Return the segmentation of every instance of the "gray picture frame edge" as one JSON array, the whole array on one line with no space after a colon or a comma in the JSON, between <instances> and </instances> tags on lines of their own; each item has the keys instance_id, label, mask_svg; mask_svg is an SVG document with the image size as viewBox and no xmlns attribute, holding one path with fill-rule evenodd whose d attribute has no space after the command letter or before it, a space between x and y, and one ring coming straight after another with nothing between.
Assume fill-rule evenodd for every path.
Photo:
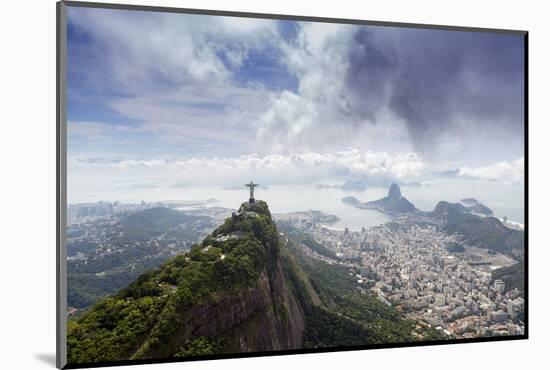
<instances>
[{"instance_id":1,"label":"gray picture frame edge","mask_svg":"<svg viewBox=\"0 0 550 370\"><path fill-rule=\"evenodd\" d=\"M67 96L66 85L67 41L67 11L65 2L56 2L56 9L56 60L56 121L57 126L56 145L56 169L57 175L56 196L57 215L56 219L57 237L56 260L56 367L60 369L67 365L67 269L66 228L67 194L66 188L67 178L66 148L67 144L66 119L66 106Z\"/></svg>"}]
</instances>

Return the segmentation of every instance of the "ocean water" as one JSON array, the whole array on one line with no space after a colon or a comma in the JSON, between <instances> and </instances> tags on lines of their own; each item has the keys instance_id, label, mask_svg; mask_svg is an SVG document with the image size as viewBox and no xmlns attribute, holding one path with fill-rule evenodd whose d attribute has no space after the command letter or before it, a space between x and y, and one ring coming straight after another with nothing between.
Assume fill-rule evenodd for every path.
<instances>
[{"instance_id":1,"label":"ocean water","mask_svg":"<svg viewBox=\"0 0 550 370\"><path fill-rule=\"evenodd\" d=\"M341 220L332 226L339 228L347 227L353 230L378 225L390 220L389 216L373 210L364 210L342 203L341 199L346 196L353 196L362 201L375 200L387 195L387 188L373 187L361 192L345 191L334 188L317 189L316 184L306 185L273 185L257 188L255 194L255 198L267 201L273 214L296 211L317 210L337 215ZM511 221L524 223L524 185L514 185L471 179L438 179L421 186L401 186L401 193L418 208L426 211L433 210L438 201L456 202L467 197L475 198L493 210L496 217L506 216ZM121 188L99 189L74 195L69 194L69 201L73 203L105 201L119 201L125 203L131 203L143 200L148 202L173 200L188 201L199 201L215 198L220 201L211 205L237 209L240 203L248 199L249 191L243 186L229 188L209 187L153 187L145 189L125 189Z\"/></svg>"}]
</instances>

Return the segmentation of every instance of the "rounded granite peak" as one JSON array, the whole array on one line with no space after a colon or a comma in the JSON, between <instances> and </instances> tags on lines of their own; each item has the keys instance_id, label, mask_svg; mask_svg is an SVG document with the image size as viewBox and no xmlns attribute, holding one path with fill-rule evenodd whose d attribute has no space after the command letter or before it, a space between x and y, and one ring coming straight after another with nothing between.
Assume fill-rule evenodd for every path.
<instances>
[{"instance_id":1,"label":"rounded granite peak","mask_svg":"<svg viewBox=\"0 0 550 370\"><path fill-rule=\"evenodd\" d=\"M389 189L388 198L390 198L390 200L398 200L400 199L402 195L399 187L396 183L392 183Z\"/></svg>"}]
</instances>

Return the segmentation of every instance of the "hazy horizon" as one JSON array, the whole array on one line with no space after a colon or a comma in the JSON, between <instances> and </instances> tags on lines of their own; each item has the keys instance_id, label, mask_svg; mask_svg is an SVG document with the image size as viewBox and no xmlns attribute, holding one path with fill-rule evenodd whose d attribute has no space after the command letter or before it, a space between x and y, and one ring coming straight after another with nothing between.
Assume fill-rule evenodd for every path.
<instances>
[{"instance_id":1,"label":"hazy horizon","mask_svg":"<svg viewBox=\"0 0 550 370\"><path fill-rule=\"evenodd\" d=\"M372 210L357 209L340 201L343 197L353 196L362 201L372 201L387 195L388 188L383 186L370 187L363 191L347 191L337 188L318 189L315 184L266 185L255 190L257 199L265 200L273 213L282 213L298 211L316 210L338 215L342 220L341 224L352 229L376 225L388 221L389 217ZM493 210L495 216L501 218L505 216L512 222L524 223L524 216L522 186L501 185L495 190L495 185L479 180L447 179L419 186L401 186L402 194L422 211L432 211L439 201L458 202L465 198L474 198ZM248 199L248 189L242 184L228 188L214 187L162 188L158 187L130 190L123 188L113 189L103 198L98 197L96 192L90 192L71 204L105 201L126 203L180 201L204 201L215 198L216 202L210 202L205 206L217 206L234 209ZM508 197L512 192L515 197Z\"/></svg>"}]
</instances>

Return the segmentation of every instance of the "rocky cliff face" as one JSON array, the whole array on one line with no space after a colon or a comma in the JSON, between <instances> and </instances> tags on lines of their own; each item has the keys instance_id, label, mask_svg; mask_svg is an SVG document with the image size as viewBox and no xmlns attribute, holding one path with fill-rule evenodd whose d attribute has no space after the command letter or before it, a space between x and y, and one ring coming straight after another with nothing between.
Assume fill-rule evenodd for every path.
<instances>
[{"instance_id":1,"label":"rocky cliff face","mask_svg":"<svg viewBox=\"0 0 550 370\"><path fill-rule=\"evenodd\" d=\"M276 269L270 278L267 273L261 275L255 289L261 297L249 297L252 299L240 299L233 303L244 309L245 315L239 320L234 321L225 351L232 353L266 351L303 348L303 335L305 327L305 318L303 309L297 299L285 285L285 277L279 260L276 264Z\"/></svg>"},{"instance_id":2,"label":"rocky cliff face","mask_svg":"<svg viewBox=\"0 0 550 370\"><path fill-rule=\"evenodd\" d=\"M295 279L290 279L287 271L294 269L291 260L281 257L281 242L266 203L259 201L253 204L244 203L239 210L200 244L193 247L190 253L175 257L156 270L144 275L118 294L99 303L69 324L68 341L69 363L83 363L129 359L181 357L219 353L238 353L302 348L305 325L304 302L312 302L319 298L299 299L296 295Z\"/></svg>"},{"instance_id":3,"label":"rocky cliff face","mask_svg":"<svg viewBox=\"0 0 550 370\"><path fill-rule=\"evenodd\" d=\"M223 337L223 341L215 353L237 353L302 348L302 336L305 326L304 313L296 300L284 286L284 280L279 267L277 272L271 279L266 271L262 272L258 278L252 285L243 288L232 294L224 294L200 304L194 305L182 314L183 320L179 325L170 344L161 343L157 346L149 346L139 349L132 358L165 358L174 356L174 349L182 347L193 338L206 338L213 339Z\"/></svg>"}]
</instances>

